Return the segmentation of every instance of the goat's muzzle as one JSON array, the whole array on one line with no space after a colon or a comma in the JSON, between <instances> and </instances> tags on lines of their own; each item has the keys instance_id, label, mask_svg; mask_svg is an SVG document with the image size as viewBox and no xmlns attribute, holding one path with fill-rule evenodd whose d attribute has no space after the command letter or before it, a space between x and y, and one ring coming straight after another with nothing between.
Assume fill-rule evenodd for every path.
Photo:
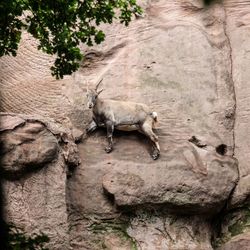
<instances>
[{"instance_id":1,"label":"goat's muzzle","mask_svg":"<svg viewBox=\"0 0 250 250\"><path fill-rule=\"evenodd\" d=\"M93 108L93 104L88 104L88 108L91 109Z\"/></svg>"}]
</instances>

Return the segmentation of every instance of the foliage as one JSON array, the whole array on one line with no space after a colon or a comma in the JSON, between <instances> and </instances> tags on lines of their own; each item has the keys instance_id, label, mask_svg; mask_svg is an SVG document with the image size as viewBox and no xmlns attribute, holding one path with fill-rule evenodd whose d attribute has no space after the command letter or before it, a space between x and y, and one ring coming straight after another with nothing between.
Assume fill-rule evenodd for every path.
<instances>
[{"instance_id":1,"label":"foliage","mask_svg":"<svg viewBox=\"0 0 250 250\"><path fill-rule=\"evenodd\" d=\"M142 10L137 4L135 0L42 0L8 0L0 2L0 56L7 55L16 56L17 51L23 29L27 31L40 42L37 48L50 55L57 55L53 66L51 67L52 73L57 78L63 78L63 75L71 74L79 68L79 62L83 57L79 47L81 42L91 47L94 43L98 44L105 40L105 33L97 27L103 23L111 24L117 17L121 22L127 26L131 20L133 14L141 14Z\"/></svg>"},{"instance_id":2,"label":"foliage","mask_svg":"<svg viewBox=\"0 0 250 250\"><path fill-rule=\"evenodd\" d=\"M8 250L47 250L49 249L44 246L45 243L49 242L49 237L42 233L40 234L34 234L30 236L25 235L23 231L19 228L15 226L11 225L8 225L7 230L7 237L6 241L7 247Z\"/></svg>"}]
</instances>

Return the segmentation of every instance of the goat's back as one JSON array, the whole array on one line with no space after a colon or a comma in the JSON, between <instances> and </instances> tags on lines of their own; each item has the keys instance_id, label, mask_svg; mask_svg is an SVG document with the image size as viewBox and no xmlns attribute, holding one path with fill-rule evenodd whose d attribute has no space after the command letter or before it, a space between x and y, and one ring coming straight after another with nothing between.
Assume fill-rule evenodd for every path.
<instances>
[{"instance_id":1,"label":"goat's back","mask_svg":"<svg viewBox=\"0 0 250 250\"><path fill-rule=\"evenodd\" d=\"M111 119L115 122L115 125L128 124L136 124L143 123L148 117L152 113L147 105L140 103L131 102L119 101L107 99L108 100L102 100L101 104L101 108L103 113L106 118Z\"/></svg>"}]
</instances>

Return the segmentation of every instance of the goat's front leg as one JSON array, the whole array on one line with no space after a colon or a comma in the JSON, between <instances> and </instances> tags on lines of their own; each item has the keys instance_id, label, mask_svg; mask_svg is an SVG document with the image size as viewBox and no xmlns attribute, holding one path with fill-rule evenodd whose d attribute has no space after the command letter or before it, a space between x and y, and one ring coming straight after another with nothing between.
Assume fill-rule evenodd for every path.
<instances>
[{"instance_id":1,"label":"goat's front leg","mask_svg":"<svg viewBox=\"0 0 250 250\"><path fill-rule=\"evenodd\" d=\"M113 138L114 125L112 121L108 121L106 122L107 134L108 145L105 149L106 152L109 153L113 150L113 140L112 136Z\"/></svg>"},{"instance_id":2,"label":"goat's front leg","mask_svg":"<svg viewBox=\"0 0 250 250\"><path fill-rule=\"evenodd\" d=\"M86 132L89 133L94 131L97 127L97 125L95 121L93 119L86 129Z\"/></svg>"}]
</instances>

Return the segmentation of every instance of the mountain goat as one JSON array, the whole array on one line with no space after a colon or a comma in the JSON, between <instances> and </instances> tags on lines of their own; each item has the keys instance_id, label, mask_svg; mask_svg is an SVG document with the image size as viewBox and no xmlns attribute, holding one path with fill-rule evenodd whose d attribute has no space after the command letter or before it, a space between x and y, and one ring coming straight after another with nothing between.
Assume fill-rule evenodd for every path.
<instances>
[{"instance_id":1,"label":"mountain goat","mask_svg":"<svg viewBox=\"0 0 250 250\"><path fill-rule=\"evenodd\" d=\"M102 99L98 97L103 90L98 91L98 88L102 80L96 85L95 88L87 90L87 108L92 109L93 115L93 119L87 128L87 133L94 131L98 127L106 127L107 133L108 144L105 150L109 154L113 149L113 133L114 129L125 131L133 131L137 130L147 136L153 143L153 151L151 156L155 160L159 158L160 152L160 147L158 142L158 138L155 134L152 129L157 121L157 112L152 112L148 106L144 104L138 103L119 101L107 99Z\"/></svg>"}]
</instances>

